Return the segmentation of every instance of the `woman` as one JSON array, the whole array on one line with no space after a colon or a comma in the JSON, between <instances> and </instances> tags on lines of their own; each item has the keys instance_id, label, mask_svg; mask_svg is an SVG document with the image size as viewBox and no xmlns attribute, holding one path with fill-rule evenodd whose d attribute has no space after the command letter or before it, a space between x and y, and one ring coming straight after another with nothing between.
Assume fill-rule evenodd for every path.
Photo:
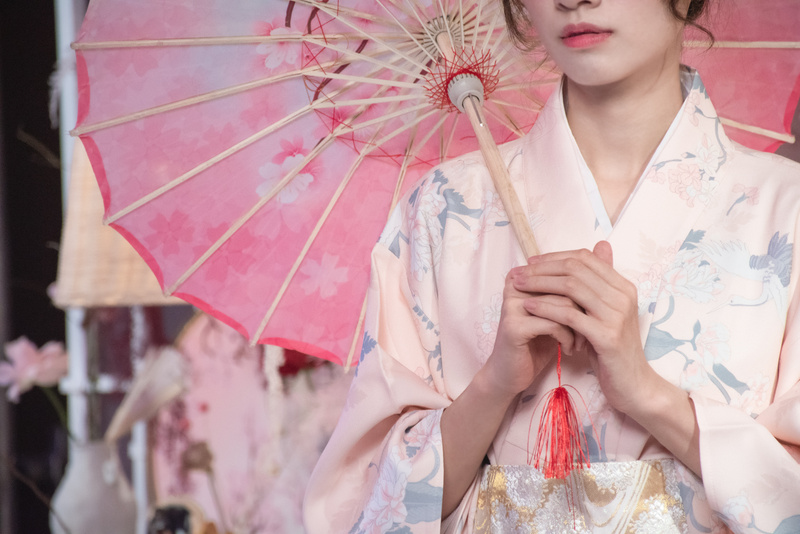
<instances>
[{"instance_id":1,"label":"woman","mask_svg":"<svg viewBox=\"0 0 800 534\"><path fill-rule=\"evenodd\" d=\"M507 17L523 38L533 32L564 74L561 90L554 92L529 135L502 148L543 255L524 261L479 156L469 155L439 167L410 193L394 215L375 249L363 355L345 412L315 472L306 497L306 521L310 532L722 532L800 532L800 344L798 275L795 239L800 211L800 167L778 157L745 150L726 139L698 74L680 65L682 28L705 10L704 0L504 0ZM563 381L577 388L589 407L583 419L592 466L561 480L546 478L530 465L530 447L542 407L539 399L558 384L553 356L558 342L564 348Z\"/></svg>"}]
</instances>

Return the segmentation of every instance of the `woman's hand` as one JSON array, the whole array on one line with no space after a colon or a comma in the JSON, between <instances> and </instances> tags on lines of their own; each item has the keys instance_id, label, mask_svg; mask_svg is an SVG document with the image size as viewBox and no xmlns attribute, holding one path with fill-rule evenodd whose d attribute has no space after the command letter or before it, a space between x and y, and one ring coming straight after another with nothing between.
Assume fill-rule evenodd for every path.
<instances>
[{"instance_id":1,"label":"woman's hand","mask_svg":"<svg viewBox=\"0 0 800 534\"><path fill-rule=\"evenodd\" d=\"M572 329L557 321L530 313L529 309L535 302L546 306L550 309L571 309L577 312L577 306L568 298L554 294L543 294L537 295L525 289L524 281L529 280L532 273L531 265L513 268L506 277L500 321L493 351L481 371L490 388L498 393L513 396L527 388L539 372L557 352L557 343L561 343L563 351L568 354L572 352L576 339Z\"/></svg>"},{"instance_id":2,"label":"woman's hand","mask_svg":"<svg viewBox=\"0 0 800 534\"><path fill-rule=\"evenodd\" d=\"M514 288L517 292L542 294L523 300L524 311L534 317L562 325L588 340L588 352L601 387L610 404L625 414L645 399L649 384L662 380L648 363L644 355L639 332L637 291L634 285L615 271L612 265L612 251L609 242L600 241L592 252L585 250L551 253L532 258L522 273L514 278ZM555 302L553 297L561 297L561 301ZM563 304L571 301L575 306Z\"/></svg>"}]
</instances>

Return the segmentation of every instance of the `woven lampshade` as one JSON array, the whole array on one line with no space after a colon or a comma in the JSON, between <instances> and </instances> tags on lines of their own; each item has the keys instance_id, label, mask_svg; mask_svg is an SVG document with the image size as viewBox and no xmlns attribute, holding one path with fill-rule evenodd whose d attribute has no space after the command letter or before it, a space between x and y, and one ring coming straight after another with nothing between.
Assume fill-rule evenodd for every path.
<instances>
[{"instance_id":1,"label":"woven lampshade","mask_svg":"<svg viewBox=\"0 0 800 534\"><path fill-rule=\"evenodd\" d=\"M99 188L82 143L76 142L73 156L65 221L60 248L57 282L52 301L60 308L118 306L187 304L178 298L164 296L154 275L143 260L126 240L114 230L102 224L104 208Z\"/></svg>"}]
</instances>

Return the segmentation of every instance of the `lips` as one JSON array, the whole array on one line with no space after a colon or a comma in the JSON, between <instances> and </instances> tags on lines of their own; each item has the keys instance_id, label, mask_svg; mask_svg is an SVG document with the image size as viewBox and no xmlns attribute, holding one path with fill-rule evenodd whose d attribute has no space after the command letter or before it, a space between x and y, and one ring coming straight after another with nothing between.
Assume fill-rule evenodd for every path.
<instances>
[{"instance_id":1,"label":"lips","mask_svg":"<svg viewBox=\"0 0 800 534\"><path fill-rule=\"evenodd\" d=\"M586 48L603 42L613 33L612 30L585 23L579 24L572 24L565 26L560 35L560 37L565 45L574 48Z\"/></svg>"}]
</instances>

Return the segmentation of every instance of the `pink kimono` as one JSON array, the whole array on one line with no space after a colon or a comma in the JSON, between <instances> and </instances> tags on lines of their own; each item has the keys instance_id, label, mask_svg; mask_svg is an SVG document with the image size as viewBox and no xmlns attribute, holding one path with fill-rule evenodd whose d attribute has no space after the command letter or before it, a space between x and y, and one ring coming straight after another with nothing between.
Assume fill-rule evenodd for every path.
<instances>
[{"instance_id":1,"label":"pink kimono","mask_svg":"<svg viewBox=\"0 0 800 534\"><path fill-rule=\"evenodd\" d=\"M309 533L568 532L659 534L672 533L799 533L800 521L800 305L798 249L794 249L800 214L800 166L777 156L750 151L727 140L700 78L688 68L683 74L685 102L616 223L611 225L592 177L569 130L560 90L553 94L529 135L501 147L542 252L588 248L605 239L613 245L615 269L638 286L640 335L649 362L663 377L691 393L700 427L701 481L636 423L608 405L587 361L577 357L563 358L563 381L578 389L589 410L578 401L587 433L591 468L574 472L565 480L548 480L529 464L529 431L536 432L543 394L558 385L554 364L518 397L489 450L488 459L456 511L442 521L441 504L444 465L439 421L443 409L459 396L491 353L500 315L504 278L509 269L525 261L479 154L470 154L436 168L401 201L373 252L372 276L362 355L343 415L314 473L306 494L305 519Z\"/></svg>"}]
</instances>

